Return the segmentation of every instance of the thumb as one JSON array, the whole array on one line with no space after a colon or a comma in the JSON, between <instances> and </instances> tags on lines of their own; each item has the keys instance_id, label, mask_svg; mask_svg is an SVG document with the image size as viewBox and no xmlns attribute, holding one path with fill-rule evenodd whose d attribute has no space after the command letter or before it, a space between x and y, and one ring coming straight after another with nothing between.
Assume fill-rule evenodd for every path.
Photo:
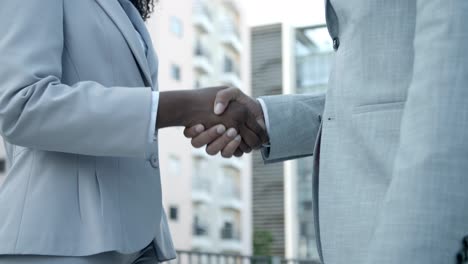
<instances>
[{"instance_id":1,"label":"thumb","mask_svg":"<svg viewBox=\"0 0 468 264\"><path fill-rule=\"evenodd\" d=\"M266 130L266 125L265 121L263 117L258 117L256 120L261 127L265 130Z\"/></svg>"},{"instance_id":2,"label":"thumb","mask_svg":"<svg viewBox=\"0 0 468 264\"><path fill-rule=\"evenodd\" d=\"M230 102L236 100L240 94L240 90L236 88L229 88L222 90L217 93L214 103L214 113L217 115L221 115L225 110L228 106Z\"/></svg>"}]
</instances>

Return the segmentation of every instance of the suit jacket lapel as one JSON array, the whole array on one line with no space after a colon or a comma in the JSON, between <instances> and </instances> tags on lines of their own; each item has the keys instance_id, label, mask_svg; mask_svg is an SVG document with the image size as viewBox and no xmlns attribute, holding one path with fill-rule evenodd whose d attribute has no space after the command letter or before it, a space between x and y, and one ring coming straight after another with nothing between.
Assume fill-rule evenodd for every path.
<instances>
[{"instance_id":1,"label":"suit jacket lapel","mask_svg":"<svg viewBox=\"0 0 468 264\"><path fill-rule=\"evenodd\" d=\"M151 38L146 26L140 15L137 10L130 1L126 0L119 0L123 6L133 24L137 29L141 35L148 48L146 57L151 76L152 81L153 85L152 86L153 90L158 90L157 71L158 73L157 57L153 47Z\"/></svg>"},{"instance_id":2,"label":"suit jacket lapel","mask_svg":"<svg viewBox=\"0 0 468 264\"><path fill-rule=\"evenodd\" d=\"M138 39L135 33L135 29L132 23L118 1L100 0L96 0L97 2L106 13L110 17L117 27L120 30L132 52L139 66L144 78L146 85L152 86L152 81L146 57L142 49ZM147 44L150 46L150 43Z\"/></svg>"},{"instance_id":3,"label":"suit jacket lapel","mask_svg":"<svg viewBox=\"0 0 468 264\"><path fill-rule=\"evenodd\" d=\"M334 38L338 37L338 23L336 14L334 9L331 3L330 4L330 0L325 0L325 1L326 22L328 30L331 37Z\"/></svg>"},{"instance_id":4,"label":"suit jacket lapel","mask_svg":"<svg viewBox=\"0 0 468 264\"><path fill-rule=\"evenodd\" d=\"M147 45L148 48L146 58L147 56L147 61L151 76L153 87L152 85L153 90L158 90L158 80L157 76L158 72L158 60L157 55L153 47L152 40L148 31L145 25L145 24L140 21L140 23L136 23L137 26L139 31Z\"/></svg>"}]
</instances>

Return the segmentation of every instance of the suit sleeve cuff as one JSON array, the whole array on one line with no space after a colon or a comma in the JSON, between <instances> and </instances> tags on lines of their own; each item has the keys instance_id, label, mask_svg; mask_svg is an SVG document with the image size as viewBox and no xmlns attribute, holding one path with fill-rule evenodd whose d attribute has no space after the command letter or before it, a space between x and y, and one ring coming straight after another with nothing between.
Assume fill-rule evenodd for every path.
<instances>
[{"instance_id":1,"label":"suit sleeve cuff","mask_svg":"<svg viewBox=\"0 0 468 264\"><path fill-rule=\"evenodd\" d=\"M259 98L256 100L258 100L262 108L263 113L264 117L267 134L270 135L271 128L270 127L270 121L267 107L263 99ZM267 144L263 144L262 147L263 147L261 152L264 159L265 160L268 158L270 150L271 145L269 141Z\"/></svg>"},{"instance_id":2,"label":"suit sleeve cuff","mask_svg":"<svg viewBox=\"0 0 468 264\"><path fill-rule=\"evenodd\" d=\"M270 133L270 122L269 118L268 111L267 107L264 101L260 98L257 99L260 104L262 108L263 113L265 121L266 129L269 136Z\"/></svg>"},{"instance_id":3,"label":"suit sleeve cuff","mask_svg":"<svg viewBox=\"0 0 468 264\"><path fill-rule=\"evenodd\" d=\"M151 143L155 141L157 136L156 123L157 117L157 113L159 101L159 92L153 91L152 94L151 114L150 124L149 128L148 137L148 142Z\"/></svg>"}]
</instances>

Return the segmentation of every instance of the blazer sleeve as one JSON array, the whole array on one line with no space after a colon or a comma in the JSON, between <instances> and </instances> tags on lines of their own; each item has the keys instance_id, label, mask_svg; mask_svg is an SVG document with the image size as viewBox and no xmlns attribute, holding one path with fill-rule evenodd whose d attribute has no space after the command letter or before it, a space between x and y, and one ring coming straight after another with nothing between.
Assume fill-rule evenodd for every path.
<instances>
[{"instance_id":1,"label":"blazer sleeve","mask_svg":"<svg viewBox=\"0 0 468 264\"><path fill-rule=\"evenodd\" d=\"M389 189L381 206L382 209L367 258L367 264L379 263L383 264L404 263L455 263L456 252L462 247L462 237L468 233L468 173L468 51L466 47L468 40L467 20L468 8L468 1L464 0L441 1L437 0L418 0L414 43L414 53L413 78L409 89L401 125L400 144Z\"/></svg>"},{"instance_id":2,"label":"blazer sleeve","mask_svg":"<svg viewBox=\"0 0 468 264\"><path fill-rule=\"evenodd\" d=\"M63 0L27 0L23 1L11 0L2 0L0 11L0 133L9 143L36 149L88 155L107 156L145 157L149 146L147 142L151 111L151 90L147 87L134 88L124 87L106 87L94 81L83 81L70 86L61 82L62 70L62 54L67 54L64 47Z\"/></svg>"},{"instance_id":3,"label":"blazer sleeve","mask_svg":"<svg viewBox=\"0 0 468 264\"><path fill-rule=\"evenodd\" d=\"M270 145L262 150L262 153L265 163L270 163L277 162L304 157L313 155L316 139L318 135L321 122L321 117L324 109L325 95L279 95L277 96L271 96L261 97L267 109L267 113L269 120L269 131Z\"/></svg>"}]
</instances>

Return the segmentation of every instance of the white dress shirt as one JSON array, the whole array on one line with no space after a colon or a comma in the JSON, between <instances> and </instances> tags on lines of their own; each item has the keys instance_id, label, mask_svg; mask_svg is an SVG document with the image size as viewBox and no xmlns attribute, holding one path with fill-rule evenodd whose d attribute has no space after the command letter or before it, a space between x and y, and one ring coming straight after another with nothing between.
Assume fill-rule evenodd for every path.
<instances>
[{"instance_id":1,"label":"white dress shirt","mask_svg":"<svg viewBox=\"0 0 468 264\"><path fill-rule=\"evenodd\" d=\"M260 104L262 108L264 118L265 122L265 124L268 136L270 133L270 122L268 113L267 108L265 102L261 99L259 98L257 99ZM267 148L270 147L270 143L266 143L268 144L263 144L263 147Z\"/></svg>"},{"instance_id":2,"label":"white dress shirt","mask_svg":"<svg viewBox=\"0 0 468 264\"><path fill-rule=\"evenodd\" d=\"M156 140L157 131L156 130L156 123L157 115L159 100L159 92L157 91L153 91L152 94L152 98L151 115L150 124L148 134L148 142L152 142ZM140 33L135 28L135 31L142 47L145 53L146 56L148 49L147 43L144 40Z\"/></svg>"}]
</instances>

